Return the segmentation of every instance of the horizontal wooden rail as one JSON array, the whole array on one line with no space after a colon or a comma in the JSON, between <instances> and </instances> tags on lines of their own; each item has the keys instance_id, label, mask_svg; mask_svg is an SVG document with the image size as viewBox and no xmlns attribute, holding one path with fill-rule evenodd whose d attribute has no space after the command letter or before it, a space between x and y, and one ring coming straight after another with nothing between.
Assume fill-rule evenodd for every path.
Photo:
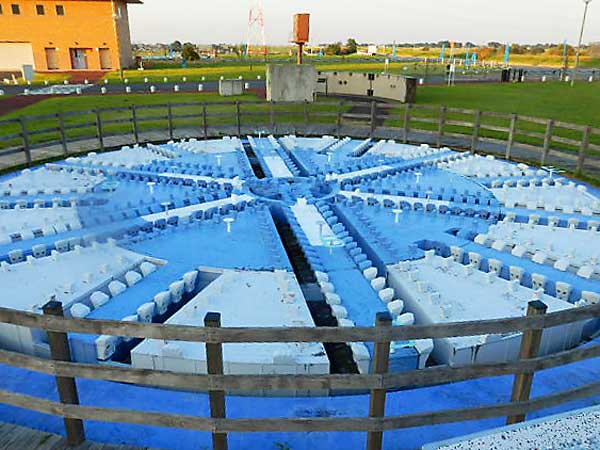
<instances>
[{"instance_id":1,"label":"horizontal wooden rail","mask_svg":"<svg viewBox=\"0 0 600 450\"><path fill-rule=\"evenodd\" d=\"M508 363L484 364L450 367L441 366L405 373L391 373L383 375L218 375L181 374L167 371L161 371L58 361L50 361L46 359L8 351L0 350L0 363L41 373L58 376L152 385L173 388L206 390L213 389L249 391L269 389L286 390L343 390L398 389L406 387L417 387L461 381L472 379L544 370L583 360L600 357L600 345L574 349L538 358Z\"/></svg>"},{"instance_id":2,"label":"horizontal wooden rail","mask_svg":"<svg viewBox=\"0 0 600 450\"><path fill-rule=\"evenodd\" d=\"M181 415L63 404L27 395L0 390L0 403L22 408L42 413L73 419L89 420L159 426L220 433L290 432L367 431L381 431L484 419L511 415L524 414L600 394L600 380L580 387L518 403L505 403L488 406L455 409L380 418L356 417L312 418L261 418L239 419L215 419L185 415Z\"/></svg>"},{"instance_id":3,"label":"horizontal wooden rail","mask_svg":"<svg viewBox=\"0 0 600 450\"><path fill-rule=\"evenodd\" d=\"M349 328L341 327L324 327L306 328L300 327L278 328L227 328L209 329L190 326L149 324L116 321L61 318L46 316L4 308L0 308L0 322L58 332L71 332L139 338L217 343L270 342L371 342L467 336L519 332L536 328L548 328L568 323L600 317L600 304L570 309L536 317L517 317L513 318L397 327L386 329L363 327Z\"/></svg>"}]
</instances>

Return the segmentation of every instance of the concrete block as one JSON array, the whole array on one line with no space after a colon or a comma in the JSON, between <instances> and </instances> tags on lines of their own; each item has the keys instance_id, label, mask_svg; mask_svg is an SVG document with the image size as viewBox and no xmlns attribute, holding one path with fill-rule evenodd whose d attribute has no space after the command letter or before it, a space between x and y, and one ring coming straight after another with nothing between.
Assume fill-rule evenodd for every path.
<instances>
[{"instance_id":1,"label":"concrete block","mask_svg":"<svg viewBox=\"0 0 600 450\"><path fill-rule=\"evenodd\" d=\"M267 65L267 101L286 102L300 102L305 101L310 102L314 101L314 97L316 90L317 72L314 66L308 65Z\"/></svg>"}]
</instances>

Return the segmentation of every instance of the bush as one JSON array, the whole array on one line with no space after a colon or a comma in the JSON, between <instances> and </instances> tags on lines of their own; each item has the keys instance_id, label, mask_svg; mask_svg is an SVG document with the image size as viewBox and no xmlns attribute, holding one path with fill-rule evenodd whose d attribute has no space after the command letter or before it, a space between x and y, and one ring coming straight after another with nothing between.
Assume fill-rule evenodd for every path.
<instances>
[{"instance_id":1,"label":"bush","mask_svg":"<svg viewBox=\"0 0 600 450\"><path fill-rule=\"evenodd\" d=\"M182 57L184 60L191 61L196 61L200 59L200 56L196 49L192 44L186 43L183 47L182 53Z\"/></svg>"}]
</instances>

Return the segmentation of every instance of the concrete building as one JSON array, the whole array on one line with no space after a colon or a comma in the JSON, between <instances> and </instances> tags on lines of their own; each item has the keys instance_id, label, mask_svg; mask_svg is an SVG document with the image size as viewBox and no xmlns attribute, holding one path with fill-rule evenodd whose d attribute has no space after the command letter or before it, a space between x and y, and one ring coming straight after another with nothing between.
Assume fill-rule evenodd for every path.
<instances>
[{"instance_id":1,"label":"concrete building","mask_svg":"<svg viewBox=\"0 0 600 450\"><path fill-rule=\"evenodd\" d=\"M39 0L0 0L0 71L16 71L21 69L23 65L32 65L36 71L117 70L128 67L132 64L132 55L128 11L128 3L141 4L141 0L61 0L57 1Z\"/></svg>"},{"instance_id":2,"label":"concrete building","mask_svg":"<svg viewBox=\"0 0 600 450\"><path fill-rule=\"evenodd\" d=\"M365 73L343 72L318 72L317 85L317 93L325 95L340 95L373 97L398 101L405 103L414 103L416 100L416 92L417 86L416 79L393 74Z\"/></svg>"}]
</instances>

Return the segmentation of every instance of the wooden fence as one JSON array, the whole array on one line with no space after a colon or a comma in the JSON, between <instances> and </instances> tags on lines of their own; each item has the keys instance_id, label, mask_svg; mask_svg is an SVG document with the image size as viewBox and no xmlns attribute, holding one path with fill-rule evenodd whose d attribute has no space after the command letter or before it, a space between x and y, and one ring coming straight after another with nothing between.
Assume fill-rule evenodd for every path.
<instances>
[{"instance_id":1,"label":"wooden fence","mask_svg":"<svg viewBox=\"0 0 600 450\"><path fill-rule=\"evenodd\" d=\"M64 418L69 442L75 445L85 439L83 420L91 420L171 427L212 432L213 447L218 450L227 449L227 433L358 431L368 433L367 449L381 449L384 432L389 430L507 416L509 424L523 420L527 413L600 394L600 381L533 399L528 399L534 372L600 356L600 345L586 346L538 358L540 336L543 329L600 317L600 304L545 315L545 305L539 302L530 303L527 317L418 326L393 327L388 313L378 315L375 327L263 328L221 328L219 314L207 313L204 327L195 327L64 318L61 303L51 302L43 307L44 315L0 308L0 322L48 331L52 360L0 350L0 363L56 376L60 403L0 389L0 403L6 404ZM222 344L244 342L375 342L374 374L324 375L223 375ZM71 362L67 333L82 333L204 343L206 347L208 375L188 374ZM370 417L277 418L228 419L225 408L225 399L228 391L289 390L353 390L371 390ZM390 342L412 339L436 338L508 333L523 332L520 361L453 367L439 366L403 373L388 373ZM209 392L211 418L79 405L76 378L84 378L183 389L201 389ZM387 391L511 374L516 375L511 403L420 413L399 416L385 416L385 406Z\"/></svg>"},{"instance_id":2,"label":"wooden fence","mask_svg":"<svg viewBox=\"0 0 600 450\"><path fill-rule=\"evenodd\" d=\"M600 179L600 128L520 115L430 105L385 103L327 99L313 103L278 103L258 101L202 103L196 102L130 106L63 112L4 120L0 120L0 170L18 166L28 166L52 158L58 158L89 151L147 142L160 142L180 138L207 138L225 135L244 135L259 132L279 134L292 133L309 136L326 134L393 139L408 143L424 142L439 146L447 145L476 152L493 153L508 159L522 160L543 166L553 165L578 175Z\"/></svg>"}]
</instances>

